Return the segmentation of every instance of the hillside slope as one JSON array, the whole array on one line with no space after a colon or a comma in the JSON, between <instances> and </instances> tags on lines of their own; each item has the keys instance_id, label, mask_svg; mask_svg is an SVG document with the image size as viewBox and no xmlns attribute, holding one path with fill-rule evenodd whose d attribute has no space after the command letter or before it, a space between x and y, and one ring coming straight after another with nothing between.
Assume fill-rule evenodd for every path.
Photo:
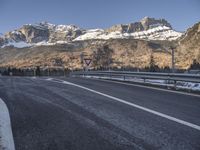
<instances>
[{"instance_id":1,"label":"hillside slope","mask_svg":"<svg viewBox=\"0 0 200 150\"><path fill-rule=\"evenodd\" d=\"M127 39L112 39L110 40L98 40L78 41L66 44L60 44L48 46L42 46L23 48L7 47L0 49L0 66L4 66L9 67L7 66L18 67L28 67L43 66L41 67L50 66L55 67L54 60L58 59L62 60L64 66L72 69L81 67L80 59L80 55L84 52L87 56L92 58L94 51L104 46L104 45L108 45L112 49L114 50L113 55L112 53L113 62L112 66L115 67L125 66L138 67L144 67L149 65L150 57L153 53L156 64L157 64L161 67L170 66L170 55L168 51L170 46L173 42L159 42L153 41L155 42L141 40Z\"/></svg>"},{"instance_id":2,"label":"hillside slope","mask_svg":"<svg viewBox=\"0 0 200 150\"><path fill-rule=\"evenodd\" d=\"M200 22L198 23L197 23L193 26L187 30L186 34L179 40L179 46L177 48L177 56L176 54L177 60L177 67L184 68L188 68L195 58L199 63L200 61Z\"/></svg>"}]
</instances>

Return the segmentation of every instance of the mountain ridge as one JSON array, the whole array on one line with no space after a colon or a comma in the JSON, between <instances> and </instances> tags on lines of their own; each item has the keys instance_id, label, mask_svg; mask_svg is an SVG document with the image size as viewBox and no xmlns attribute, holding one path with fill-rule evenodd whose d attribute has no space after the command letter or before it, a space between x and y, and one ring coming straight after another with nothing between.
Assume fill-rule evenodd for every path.
<instances>
[{"instance_id":1,"label":"mountain ridge","mask_svg":"<svg viewBox=\"0 0 200 150\"><path fill-rule=\"evenodd\" d=\"M24 46L37 46L41 43L43 45L50 45L58 43L66 43L74 41L84 40L109 39L133 39L156 40L175 40L181 37L182 33L174 31L169 23L164 19L157 19L146 17L140 21L135 23L115 25L105 30L101 29L82 29L77 26L73 25L57 25L46 22L42 22L37 24L26 24L19 28L13 31L8 32L3 36L4 42L0 43L1 48L2 47L14 45L13 46L21 45L18 43L23 43L23 46L17 48L21 48Z\"/></svg>"},{"instance_id":2,"label":"mountain ridge","mask_svg":"<svg viewBox=\"0 0 200 150\"><path fill-rule=\"evenodd\" d=\"M196 24L183 33L176 39L171 40L165 39L160 40L161 35L166 37L168 33L173 32L170 27L163 26L161 30L158 30L161 26L151 28L144 31L139 31L131 33L123 33L120 27L120 31L110 32L100 29L95 29L85 30L73 25L66 26L64 25L54 25L47 23L41 23L46 27L41 29L43 34L39 33L41 27L29 25L28 31L23 28L13 33L19 36L14 36L15 40L20 40L17 42L10 40L9 43L5 43L5 37L0 37L0 67L4 67L31 68L37 66L45 67L47 66L56 67L53 60L62 60L63 66L71 69L80 68L82 67L80 60L80 54L85 53L88 57L92 57L96 51L106 45L113 49L112 60L113 60L112 67L136 67L141 68L148 67L152 56L153 56L156 65L163 68L171 66L171 48L173 47L175 51L175 67L181 69L187 69L195 58L200 63L200 22ZM41 35L48 37L49 41L41 41ZM135 34L138 34L140 38L134 37ZM153 36L158 35L158 40ZM112 36L118 36L118 38L112 38ZM47 26L49 28L47 33L46 31ZM144 38L144 34L149 38ZM26 42L28 37L29 43ZM166 27L166 31L162 30ZM59 39L64 39L64 41Z\"/></svg>"}]
</instances>

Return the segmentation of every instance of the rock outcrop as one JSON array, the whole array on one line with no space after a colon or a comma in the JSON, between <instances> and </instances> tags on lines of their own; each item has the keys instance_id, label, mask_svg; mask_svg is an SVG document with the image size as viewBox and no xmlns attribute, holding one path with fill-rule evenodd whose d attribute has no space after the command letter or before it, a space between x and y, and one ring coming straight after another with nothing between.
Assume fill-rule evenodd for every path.
<instances>
[{"instance_id":1,"label":"rock outcrop","mask_svg":"<svg viewBox=\"0 0 200 150\"><path fill-rule=\"evenodd\" d=\"M105 31L110 32L116 32L127 33L131 33L136 32L143 31L154 28L159 26L163 26L168 27L171 29L172 29L172 26L164 19L157 19L146 17L145 17L139 22L138 22L127 24L122 24L113 26Z\"/></svg>"},{"instance_id":2,"label":"rock outcrop","mask_svg":"<svg viewBox=\"0 0 200 150\"><path fill-rule=\"evenodd\" d=\"M0 38L0 47L4 45L5 43L5 39L1 37Z\"/></svg>"},{"instance_id":3,"label":"rock outcrop","mask_svg":"<svg viewBox=\"0 0 200 150\"><path fill-rule=\"evenodd\" d=\"M30 43L37 43L43 41L48 41L49 37L49 30L43 26L39 25L24 25L23 27L19 29L19 33L20 31L25 37L27 42Z\"/></svg>"},{"instance_id":4,"label":"rock outcrop","mask_svg":"<svg viewBox=\"0 0 200 150\"><path fill-rule=\"evenodd\" d=\"M19 42L22 41L26 41L26 38L24 34L19 30L20 31L14 30L16 31L12 31L5 34L5 38L11 41Z\"/></svg>"},{"instance_id":5,"label":"rock outcrop","mask_svg":"<svg viewBox=\"0 0 200 150\"><path fill-rule=\"evenodd\" d=\"M193 61L195 58L200 64L200 22L198 23L197 23L186 31L185 35L181 38L179 42L179 46L177 48L177 67L187 68Z\"/></svg>"},{"instance_id":6,"label":"rock outcrop","mask_svg":"<svg viewBox=\"0 0 200 150\"><path fill-rule=\"evenodd\" d=\"M140 21L144 29L145 30L146 30L159 26L164 26L168 27L172 29L172 26L169 24L171 23L169 23L164 19L158 19L146 17L145 17Z\"/></svg>"}]
</instances>

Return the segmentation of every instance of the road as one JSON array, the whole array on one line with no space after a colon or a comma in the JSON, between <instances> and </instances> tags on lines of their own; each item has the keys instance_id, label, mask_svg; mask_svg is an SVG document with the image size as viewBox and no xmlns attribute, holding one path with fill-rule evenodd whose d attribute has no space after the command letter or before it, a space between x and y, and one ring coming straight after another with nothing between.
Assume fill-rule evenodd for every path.
<instances>
[{"instance_id":1,"label":"road","mask_svg":"<svg viewBox=\"0 0 200 150\"><path fill-rule=\"evenodd\" d=\"M0 97L6 103L10 113L13 133L16 150L141 150L200 150L200 130L197 128L200 127L200 97L196 96L170 92L148 88L128 85L100 80L93 79L73 78L63 78L51 79L47 78L15 77L0 77ZM186 122L178 122L177 119ZM175 118L170 120L169 116ZM140 106L143 108L136 108ZM156 112L155 114L150 111ZM193 125L196 125L196 129Z\"/></svg>"}]
</instances>

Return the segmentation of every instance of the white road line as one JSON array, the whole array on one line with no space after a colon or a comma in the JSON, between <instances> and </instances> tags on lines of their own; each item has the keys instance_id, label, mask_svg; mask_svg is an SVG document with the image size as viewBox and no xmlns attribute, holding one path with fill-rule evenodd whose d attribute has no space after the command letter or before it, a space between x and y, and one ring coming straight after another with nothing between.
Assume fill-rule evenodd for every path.
<instances>
[{"instance_id":1,"label":"white road line","mask_svg":"<svg viewBox=\"0 0 200 150\"><path fill-rule=\"evenodd\" d=\"M8 109L6 105L0 97L0 149L5 150L15 150L15 147L13 137L11 126L11 123Z\"/></svg>"},{"instance_id":2,"label":"white road line","mask_svg":"<svg viewBox=\"0 0 200 150\"><path fill-rule=\"evenodd\" d=\"M150 113L167 119L178 123L192 128L195 129L199 130L200 132L200 126L196 125L186 121L179 119L176 118L159 112L153 110L130 102L128 102L122 99L112 96L105 94L89 88L76 84L66 81L62 80L58 81L52 80L47 80L49 81L59 83L65 84L77 87L91 92L108 98L128 105L139 109Z\"/></svg>"},{"instance_id":3,"label":"white road line","mask_svg":"<svg viewBox=\"0 0 200 150\"><path fill-rule=\"evenodd\" d=\"M142 85L136 84L132 83L134 84L130 83L126 83L122 82L116 80L116 81L104 79L98 79L90 78L93 80L101 81L105 82L109 82L114 83L126 85L137 87L140 87L150 89L162 91L167 92L179 94L191 96L198 97L200 97L200 95L196 94L183 92L179 91L175 91L166 89L163 89L158 87L154 87Z\"/></svg>"}]
</instances>

